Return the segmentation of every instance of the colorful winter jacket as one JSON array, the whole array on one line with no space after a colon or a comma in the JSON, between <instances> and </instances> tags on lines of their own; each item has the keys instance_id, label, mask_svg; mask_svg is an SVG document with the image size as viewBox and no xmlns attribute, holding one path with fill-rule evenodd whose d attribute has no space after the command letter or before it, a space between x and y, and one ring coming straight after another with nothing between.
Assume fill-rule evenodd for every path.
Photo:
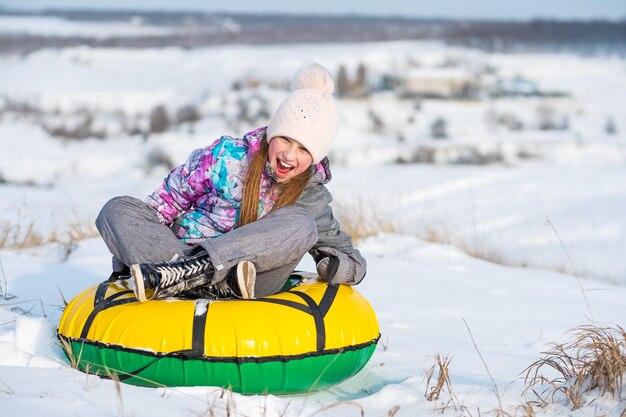
<instances>
[{"instance_id":1,"label":"colorful winter jacket","mask_svg":"<svg viewBox=\"0 0 626 417\"><path fill-rule=\"evenodd\" d=\"M251 157L259 148L266 135L264 127L248 133L242 138L223 136L207 147L193 151L185 163L171 171L161 186L144 201L155 210L160 222L172 228L179 239L190 244L198 243L208 238L216 237L233 229L238 221L241 204L245 172ZM332 198L325 185L331 179L328 158L315 165L315 172L296 204L306 209L316 220L319 235L318 242L309 253L317 259L331 255L339 258L340 265L333 283L357 284L365 274L366 263L357 250L353 248L350 236L341 231L329 205ZM272 187L275 183L266 168L262 174L259 197L259 219L270 212L276 200Z\"/></svg>"},{"instance_id":2,"label":"colorful winter jacket","mask_svg":"<svg viewBox=\"0 0 626 417\"><path fill-rule=\"evenodd\" d=\"M258 129L245 135L243 139L223 136L207 147L193 151L184 164L172 170L159 189L146 199L146 203L156 210L161 223L170 226L176 221L177 237L187 243L191 244L226 233L235 227L238 221L241 204L243 183L246 169L252 155L258 150L265 135L265 129ZM271 192L273 182L266 170L261 177L259 212L260 218L271 210L276 198Z\"/></svg>"}]
</instances>

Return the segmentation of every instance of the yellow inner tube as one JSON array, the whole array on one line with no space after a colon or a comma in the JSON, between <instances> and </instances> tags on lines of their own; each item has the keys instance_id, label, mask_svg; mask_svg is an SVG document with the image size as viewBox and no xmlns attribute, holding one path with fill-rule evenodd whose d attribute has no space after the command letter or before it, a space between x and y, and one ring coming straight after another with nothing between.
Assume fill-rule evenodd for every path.
<instances>
[{"instance_id":1,"label":"yellow inner tube","mask_svg":"<svg viewBox=\"0 0 626 417\"><path fill-rule=\"evenodd\" d=\"M295 392L322 388L346 378L361 370L371 355L380 335L377 320L369 302L351 286L331 286L318 282L297 286L288 291L255 300L216 301L198 300L155 300L144 303L138 303L124 281L112 283L105 282L80 294L68 304L59 325L58 334L71 348L65 350L69 357L78 360L78 368L105 376L122 376L135 371L146 357L179 361L181 377L173 378L157 371L158 366L150 364L142 371L143 378L165 385L227 385L240 392ZM241 373L251 365L263 366L259 373L271 379L279 373L291 372L289 367L300 374L309 372L311 376L300 375L296 386L285 380L275 387L271 382L253 381L255 376ZM233 374L224 380L196 375L186 379L184 373L208 375L217 372L205 367L229 364L238 367L227 372ZM327 380L321 378L323 362L329 364ZM125 382L144 385L135 374Z\"/></svg>"}]
</instances>

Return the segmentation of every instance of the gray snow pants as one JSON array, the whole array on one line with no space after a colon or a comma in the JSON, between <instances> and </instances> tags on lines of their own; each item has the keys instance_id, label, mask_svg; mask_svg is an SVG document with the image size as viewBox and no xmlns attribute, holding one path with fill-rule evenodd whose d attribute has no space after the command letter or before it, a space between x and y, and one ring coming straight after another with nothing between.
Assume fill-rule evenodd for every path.
<instances>
[{"instance_id":1,"label":"gray snow pants","mask_svg":"<svg viewBox=\"0 0 626 417\"><path fill-rule=\"evenodd\" d=\"M154 210L141 200L128 196L114 197L104 205L96 220L96 226L113 257L113 270L118 271L127 266L138 263L152 263L172 260L175 255L184 256L205 249L216 271L211 283L216 283L226 278L241 261L247 260L253 262L257 270L255 293L258 298L276 293L282 288L290 274L304 256L319 239L315 220L307 211L300 207L294 206L283 207L265 216L257 221L235 229L223 235L203 241L197 245L189 246L178 239L169 227L160 223Z\"/></svg>"}]
</instances>

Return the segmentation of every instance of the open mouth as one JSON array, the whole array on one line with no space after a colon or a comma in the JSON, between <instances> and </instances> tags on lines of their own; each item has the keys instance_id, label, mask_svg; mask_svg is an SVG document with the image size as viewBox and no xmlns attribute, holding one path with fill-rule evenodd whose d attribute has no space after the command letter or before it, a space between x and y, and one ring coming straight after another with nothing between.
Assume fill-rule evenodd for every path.
<instances>
[{"instance_id":1,"label":"open mouth","mask_svg":"<svg viewBox=\"0 0 626 417\"><path fill-rule=\"evenodd\" d=\"M276 162L276 171L280 176L284 176L291 172L295 167L289 164L283 162L279 159L277 157Z\"/></svg>"}]
</instances>

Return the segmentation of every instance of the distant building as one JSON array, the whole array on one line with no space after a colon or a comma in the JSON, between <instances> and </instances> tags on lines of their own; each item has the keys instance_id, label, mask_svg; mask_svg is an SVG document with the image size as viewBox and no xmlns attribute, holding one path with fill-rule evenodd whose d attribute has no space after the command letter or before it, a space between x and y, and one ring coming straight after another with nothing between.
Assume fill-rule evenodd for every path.
<instances>
[{"instance_id":1,"label":"distant building","mask_svg":"<svg viewBox=\"0 0 626 417\"><path fill-rule=\"evenodd\" d=\"M458 68L412 68L407 74L400 87L401 92L404 96L413 97L456 98L468 98L473 97L477 94L479 86L478 77L466 70Z\"/></svg>"},{"instance_id":2,"label":"distant building","mask_svg":"<svg viewBox=\"0 0 626 417\"><path fill-rule=\"evenodd\" d=\"M488 88L490 95L494 97L531 97L543 95L536 83L519 77L508 79L497 79L493 85Z\"/></svg>"}]
</instances>

